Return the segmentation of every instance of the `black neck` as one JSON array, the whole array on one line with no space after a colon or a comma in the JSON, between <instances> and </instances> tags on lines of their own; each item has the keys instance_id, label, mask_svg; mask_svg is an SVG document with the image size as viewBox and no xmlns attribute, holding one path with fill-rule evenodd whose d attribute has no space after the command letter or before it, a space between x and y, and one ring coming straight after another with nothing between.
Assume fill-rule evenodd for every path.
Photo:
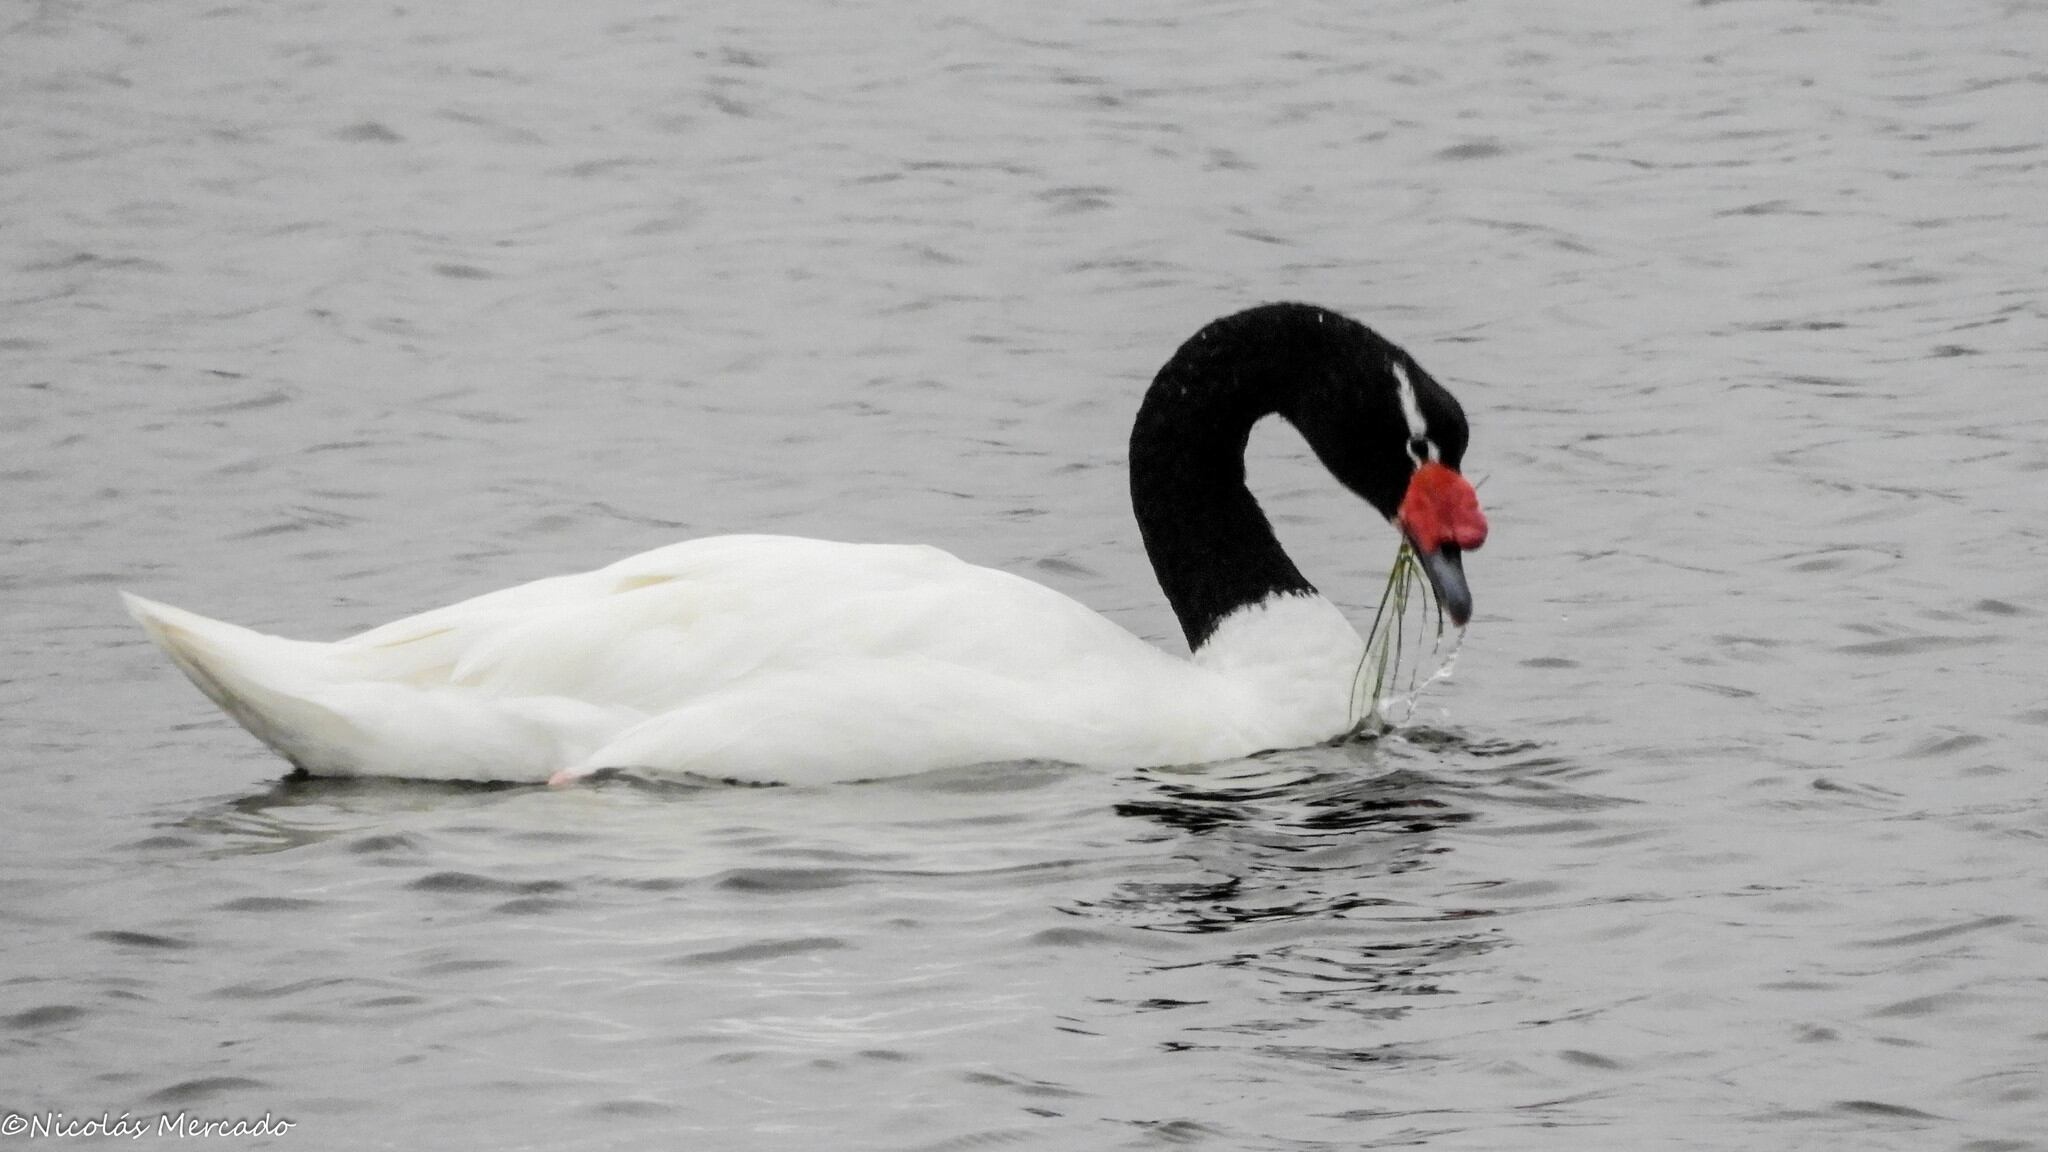
<instances>
[{"instance_id":1,"label":"black neck","mask_svg":"<svg viewBox=\"0 0 2048 1152\"><path fill-rule=\"evenodd\" d=\"M1192 648L1199 650L1231 613L1278 595L1313 595L1314 589L1286 555L1245 483L1243 455L1252 426L1275 412L1294 425L1333 477L1389 521L1396 519L1418 463L1428 458L1456 470L1466 449L1469 427L1456 400L1403 351L1353 319L1302 304L1268 304L1215 321L1185 343L1159 372L1143 401L1130 440L1130 481L1134 508L1155 573Z\"/></svg>"},{"instance_id":2,"label":"black neck","mask_svg":"<svg viewBox=\"0 0 2048 1152\"><path fill-rule=\"evenodd\" d=\"M1199 650L1227 615L1277 594L1312 594L1316 591L1286 554L1245 482L1244 453L1252 425L1268 414L1288 411L1302 385L1303 354L1315 357L1323 325L1354 324L1333 314L1296 305L1273 305L1217 321L1186 342L1157 375L1140 408L1130 441L1130 492L1148 556L1191 649Z\"/></svg>"}]
</instances>

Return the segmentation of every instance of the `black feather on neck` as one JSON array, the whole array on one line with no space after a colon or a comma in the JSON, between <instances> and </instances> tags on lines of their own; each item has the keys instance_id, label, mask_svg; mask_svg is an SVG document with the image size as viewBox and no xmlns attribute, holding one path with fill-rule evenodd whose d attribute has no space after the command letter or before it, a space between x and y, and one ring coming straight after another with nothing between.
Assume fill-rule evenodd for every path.
<instances>
[{"instance_id":1,"label":"black feather on neck","mask_svg":"<svg viewBox=\"0 0 2048 1152\"><path fill-rule=\"evenodd\" d=\"M1259 419L1278 412L1300 429L1332 472L1390 518L1398 506L1411 464L1406 452L1406 431L1388 367L1394 357L1412 366L1404 353L1356 322L1317 306L1271 303L1215 321L1190 338L1158 372L1141 405L1130 440L1130 493L1148 556L1192 650L1199 650L1226 616L1277 595L1314 595L1316 589L1290 560L1245 482L1244 454L1251 429Z\"/></svg>"}]
</instances>

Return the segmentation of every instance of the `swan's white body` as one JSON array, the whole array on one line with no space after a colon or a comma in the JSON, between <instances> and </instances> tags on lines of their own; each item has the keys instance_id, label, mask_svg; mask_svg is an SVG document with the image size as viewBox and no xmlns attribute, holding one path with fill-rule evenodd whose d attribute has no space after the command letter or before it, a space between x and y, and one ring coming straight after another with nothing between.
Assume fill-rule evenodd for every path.
<instances>
[{"instance_id":1,"label":"swan's white body","mask_svg":"<svg viewBox=\"0 0 2048 1152\"><path fill-rule=\"evenodd\" d=\"M1036 758L1114 767L1209 761L1316 742L1345 732L1363 639L1321 595L1279 594L1224 618L1192 661L1163 652L1067 597L1013 574L967 564L938 549L759 536L700 538L645 553L588 573L535 581L394 622L331 644L280 639L130 596L129 609L205 694L293 763L314 774L513 781L564 780L605 768L762 781L812 782L892 776L955 765Z\"/></svg>"},{"instance_id":2,"label":"swan's white body","mask_svg":"<svg viewBox=\"0 0 2048 1152\"><path fill-rule=\"evenodd\" d=\"M769 536L719 536L655 550L588 573L533 582L399 621L332 644L279 639L129 596L129 609L200 689L264 742L310 774L564 782L605 768L786 783L860 779L980 763L1038 759L1110 767L1210 761L1317 742L1346 732L1363 639L1291 562L1245 483L1244 446L1256 421L1275 414L1293 424L1335 478L1398 528L1413 548L1448 619L1462 627L1472 607L1460 556L1484 543L1487 527L1471 485L1458 472L1470 431L1458 402L1405 352L1354 320L1308 304L1261 304L1210 323L1184 342L1156 375L1132 422L1129 459L1131 503L1145 550L1194 658L1172 657L1049 588L927 548L845 544Z\"/></svg>"}]
</instances>

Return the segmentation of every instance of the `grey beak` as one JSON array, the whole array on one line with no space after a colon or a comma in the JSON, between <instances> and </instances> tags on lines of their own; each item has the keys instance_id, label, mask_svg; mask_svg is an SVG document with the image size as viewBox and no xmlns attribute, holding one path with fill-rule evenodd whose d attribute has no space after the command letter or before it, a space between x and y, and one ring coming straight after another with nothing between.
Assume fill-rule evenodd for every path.
<instances>
[{"instance_id":1,"label":"grey beak","mask_svg":"<svg viewBox=\"0 0 2048 1152\"><path fill-rule=\"evenodd\" d=\"M1445 613L1456 626L1463 627L1468 623L1472 609L1472 596L1462 568L1461 551L1456 545L1445 544L1435 553L1423 553L1418 550L1417 555L1433 590Z\"/></svg>"}]
</instances>

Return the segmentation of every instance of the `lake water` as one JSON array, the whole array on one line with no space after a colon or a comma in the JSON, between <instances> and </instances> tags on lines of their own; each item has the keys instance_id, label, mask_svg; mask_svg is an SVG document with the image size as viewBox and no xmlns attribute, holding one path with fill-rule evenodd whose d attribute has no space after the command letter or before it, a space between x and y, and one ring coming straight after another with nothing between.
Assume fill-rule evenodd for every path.
<instances>
[{"instance_id":1,"label":"lake water","mask_svg":"<svg viewBox=\"0 0 2048 1152\"><path fill-rule=\"evenodd\" d=\"M13 9L0 36L0 637L0 1114L290 1119L246 1148L847 1149L2048 1149L2048 391L2047 6L2037 2L1450 3L923 6L599 2L537 7L54 1ZM742 530L930 543L1046 582L1177 648L1124 501L1123 438L1150 373L1200 323L1264 299L1309 299L1357 315L1403 344L1463 398L1493 539L1467 562L1478 607L1455 674L1395 737L1200 767L1106 773L1027 765L822 788L497 790L283 781L285 766L202 700L119 609L119 587L267 630L323 639L471 594L697 535ZM1396 541L1279 429L1255 437L1253 477L1301 567L1364 624Z\"/></svg>"}]
</instances>

